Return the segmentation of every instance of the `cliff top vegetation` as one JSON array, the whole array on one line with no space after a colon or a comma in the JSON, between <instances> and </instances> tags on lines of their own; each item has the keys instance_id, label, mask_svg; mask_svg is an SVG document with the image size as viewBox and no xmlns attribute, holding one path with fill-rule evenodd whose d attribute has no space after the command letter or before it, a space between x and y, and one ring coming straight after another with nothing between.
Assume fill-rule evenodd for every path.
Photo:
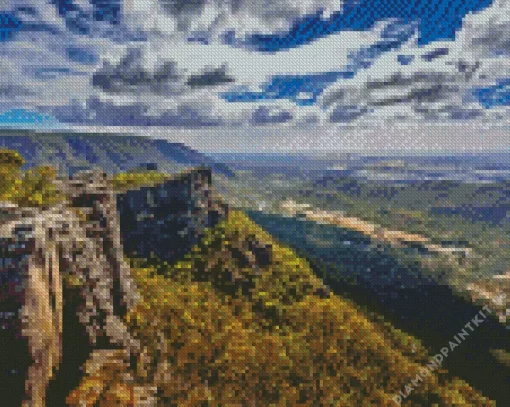
<instances>
[{"instance_id":1,"label":"cliff top vegetation","mask_svg":"<svg viewBox=\"0 0 510 407\"><path fill-rule=\"evenodd\" d=\"M0 149L0 200L14 203L20 206L50 206L63 200L63 196L59 194L55 186L54 182L57 176L56 170L50 166L42 166L30 168L26 170L21 169L26 162L19 153L13 150L4 149Z\"/></svg>"}]
</instances>

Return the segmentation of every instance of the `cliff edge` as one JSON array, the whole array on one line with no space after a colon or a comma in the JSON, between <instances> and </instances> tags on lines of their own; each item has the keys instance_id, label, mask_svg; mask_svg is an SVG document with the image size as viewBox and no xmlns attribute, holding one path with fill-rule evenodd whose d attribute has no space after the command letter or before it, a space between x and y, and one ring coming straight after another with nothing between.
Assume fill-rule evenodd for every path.
<instances>
[{"instance_id":1,"label":"cliff edge","mask_svg":"<svg viewBox=\"0 0 510 407\"><path fill-rule=\"evenodd\" d=\"M57 187L66 197L65 202L49 208L28 208L7 204L0 208L0 249L2 256L0 267L0 322L1 330L0 343L4 349L10 349L17 357L3 356L0 365L0 383L13 394L8 405L38 407L47 405L46 392L48 385L66 359L63 355L64 341L71 341L82 353L91 354L99 350L120 350L128 358L141 352L139 342L131 336L123 321L125 314L138 302L137 290L124 257L123 239L131 251L141 252L142 243L155 238L159 230L147 226L146 219L118 207L116 201L123 202L113 190L106 174L98 171L86 171L69 178L57 180ZM173 234L158 247L157 255L170 259L194 243L205 227L213 223L209 218L209 212L214 205L209 196L210 171L189 171L183 176L143 190L143 194L137 201L146 214L152 211L157 221L164 221L162 213L181 225L181 230L187 231L178 242L172 242ZM64 336L66 315L76 319L79 329ZM164 202L146 201L152 195L169 198ZM125 230L139 231L121 237L121 223ZM137 196L138 192L124 191L123 198Z\"/></svg>"}]
</instances>

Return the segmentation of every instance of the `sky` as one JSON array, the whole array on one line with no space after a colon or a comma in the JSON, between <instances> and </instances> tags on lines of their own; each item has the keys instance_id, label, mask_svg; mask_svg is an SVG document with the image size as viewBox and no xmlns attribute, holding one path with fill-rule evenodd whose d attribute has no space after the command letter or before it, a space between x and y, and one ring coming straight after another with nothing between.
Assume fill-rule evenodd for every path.
<instances>
[{"instance_id":1,"label":"sky","mask_svg":"<svg viewBox=\"0 0 510 407\"><path fill-rule=\"evenodd\" d=\"M196 147L214 150L340 148L377 149L390 146L405 148L509 148L510 140L510 0L0 0L0 126L57 129L95 129L132 132L188 141Z\"/></svg>"}]
</instances>

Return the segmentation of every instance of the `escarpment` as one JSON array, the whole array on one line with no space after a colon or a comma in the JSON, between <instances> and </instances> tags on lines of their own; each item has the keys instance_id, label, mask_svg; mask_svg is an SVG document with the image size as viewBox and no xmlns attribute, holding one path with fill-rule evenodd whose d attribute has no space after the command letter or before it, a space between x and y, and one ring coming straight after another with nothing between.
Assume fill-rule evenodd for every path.
<instances>
[{"instance_id":1,"label":"escarpment","mask_svg":"<svg viewBox=\"0 0 510 407\"><path fill-rule=\"evenodd\" d=\"M185 255L197 241L205 228L213 226L228 214L228 207L215 196L211 186L211 170L204 168L197 169L176 175L156 186L140 188L123 192L117 195L117 202L121 220L121 234L123 238L125 251L131 255L144 258L153 256L166 261L173 261Z\"/></svg>"},{"instance_id":2,"label":"escarpment","mask_svg":"<svg viewBox=\"0 0 510 407\"><path fill-rule=\"evenodd\" d=\"M124 257L124 244L132 254L149 255L146 243L150 242L156 255L166 259L172 259L184 253L196 240L207 226L211 225L226 213L225 205L221 207L210 195L210 171L204 169L188 172L177 178L152 187L134 191L125 191L119 196L113 191L105 173L94 171L80 173L69 179L60 179L57 186L67 197L66 202L50 208L28 208L4 205L0 209L0 348L10 350L2 355L0 361L0 383L9 397L0 403L4 406L47 406L47 387L67 362L65 349L76 346L76 350L87 354L115 348L129 356L140 354L140 345L130 334L123 320L124 314L138 302L137 290ZM80 328L69 335L62 334L72 322L67 320L70 315ZM127 204L136 201L136 206Z\"/></svg>"}]
</instances>

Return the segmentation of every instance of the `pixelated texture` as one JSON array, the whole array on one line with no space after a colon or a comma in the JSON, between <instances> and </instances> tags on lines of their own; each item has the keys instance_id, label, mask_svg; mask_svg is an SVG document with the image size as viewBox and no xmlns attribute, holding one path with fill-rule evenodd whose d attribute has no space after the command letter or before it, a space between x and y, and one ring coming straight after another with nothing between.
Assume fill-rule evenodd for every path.
<instances>
[{"instance_id":1,"label":"pixelated texture","mask_svg":"<svg viewBox=\"0 0 510 407\"><path fill-rule=\"evenodd\" d=\"M100 406L506 406L510 397L510 46L510 1L497 0L1 0L0 9L0 407Z\"/></svg>"}]
</instances>

